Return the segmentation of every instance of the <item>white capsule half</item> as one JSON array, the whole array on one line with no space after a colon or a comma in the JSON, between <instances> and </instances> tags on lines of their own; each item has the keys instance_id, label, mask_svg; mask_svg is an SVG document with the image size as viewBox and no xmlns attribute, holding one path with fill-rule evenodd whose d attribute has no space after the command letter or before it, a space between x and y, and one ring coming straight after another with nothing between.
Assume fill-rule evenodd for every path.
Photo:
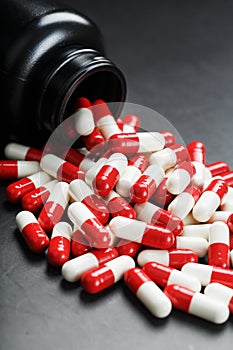
<instances>
[{"instance_id":1,"label":"white capsule half","mask_svg":"<svg viewBox=\"0 0 233 350\"><path fill-rule=\"evenodd\" d=\"M96 258L94 254L90 253L87 253L83 255L70 260L65 263L62 267L62 268L61 272L64 279L69 282L75 282L79 280L85 272L89 271L90 269L98 267L99 265L98 259Z\"/></svg>"},{"instance_id":2,"label":"white capsule half","mask_svg":"<svg viewBox=\"0 0 233 350\"><path fill-rule=\"evenodd\" d=\"M199 257L203 257L207 254L208 248L208 243L206 239L199 237L189 237L177 236L176 239L176 248L185 248L193 250L198 256Z\"/></svg>"},{"instance_id":3,"label":"white capsule half","mask_svg":"<svg viewBox=\"0 0 233 350\"><path fill-rule=\"evenodd\" d=\"M200 222L207 222L218 208L220 204L220 199L218 195L215 192L211 191L207 191L203 192L198 200L194 206L192 213L195 219Z\"/></svg>"}]
</instances>

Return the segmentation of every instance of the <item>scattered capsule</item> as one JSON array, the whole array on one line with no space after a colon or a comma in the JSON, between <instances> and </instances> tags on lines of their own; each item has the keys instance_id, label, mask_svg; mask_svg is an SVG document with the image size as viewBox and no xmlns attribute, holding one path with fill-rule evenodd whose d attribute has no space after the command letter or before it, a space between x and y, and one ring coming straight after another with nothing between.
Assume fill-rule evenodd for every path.
<instances>
[{"instance_id":1,"label":"scattered capsule","mask_svg":"<svg viewBox=\"0 0 233 350\"><path fill-rule=\"evenodd\" d=\"M42 151L38 149L15 143L12 142L12 143L7 144L4 150L4 154L7 159L20 160L31 161L35 161L40 162L42 155Z\"/></svg>"},{"instance_id":2,"label":"scattered capsule","mask_svg":"<svg viewBox=\"0 0 233 350\"><path fill-rule=\"evenodd\" d=\"M135 262L131 257L124 255L118 257L103 264L103 265L91 270L84 273L81 279L81 285L85 291L91 294L95 294L106 289L114 284L123 278L125 272L130 269L135 267Z\"/></svg>"},{"instance_id":3,"label":"scattered capsule","mask_svg":"<svg viewBox=\"0 0 233 350\"><path fill-rule=\"evenodd\" d=\"M117 245L117 248L119 255L127 255L133 258L136 256L141 249L142 248L142 244L135 242L129 241L124 239L120 239L120 240Z\"/></svg>"},{"instance_id":4,"label":"scattered capsule","mask_svg":"<svg viewBox=\"0 0 233 350\"><path fill-rule=\"evenodd\" d=\"M104 248L108 246L110 242L110 238L109 233L106 228L102 225L95 215L90 211L86 205L80 202L73 202L68 208L67 212L68 216L73 223L78 226L84 234L84 236L91 246L97 248Z\"/></svg>"},{"instance_id":5,"label":"scattered capsule","mask_svg":"<svg viewBox=\"0 0 233 350\"><path fill-rule=\"evenodd\" d=\"M72 118L74 124L74 128L79 135L83 136L90 135L94 130L95 126L93 114L91 109L87 107L81 107L73 114L68 118Z\"/></svg>"},{"instance_id":6,"label":"scattered capsule","mask_svg":"<svg viewBox=\"0 0 233 350\"><path fill-rule=\"evenodd\" d=\"M65 262L69 260L70 256L71 241L72 227L66 222L59 221L53 228L53 229L49 245L47 257L48 259L48 263L55 267L61 267Z\"/></svg>"},{"instance_id":7,"label":"scattered capsule","mask_svg":"<svg viewBox=\"0 0 233 350\"><path fill-rule=\"evenodd\" d=\"M201 142L196 140L191 142L187 145L188 154L189 152L190 161L193 161L198 162L202 164L206 164L206 150L205 145Z\"/></svg>"},{"instance_id":8,"label":"scattered capsule","mask_svg":"<svg viewBox=\"0 0 233 350\"><path fill-rule=\"evenodd\" d=\"M6 196L8 200L10 202L15 204L19 202L25 194L51 181L51 176L46 173L42 171L39 171L39 172L14 182L7 186L6 191Z\"/></svg>"},{"instance_id":9,"label":"scattered capsule","mask_svg":"<svg viewBox=\"0 0 233 350\"><path fill-rule=\"evenodd\" d=\"M208 249L208 244L207 240L201 237L192 237L178 236L175 238L175 242L174 245L170 248L185 248L193 250L198 256L199 257L201 258L206 256Z\"/></svg>"},{"instance_id":10,"label":"scattered capsule","mask_svg":"<svg viewBox=\"0 0 233 350\"><path fill-rule=\"evenodd\" d=\"M98 197L94 193L91 189L83 180L77 179L72 181L69 185L69 193L71 197L72 198L76 201L80 202L86 205L89 209L97 218L103 225L107 222L109 218L109 214L108 210L103 201L103 200Z\"/></svg>"},{"instance_id":11,"label":"scattered capsule","mask_svg":"<svg viewBox=\"0 0 233 350\"><path fill-rule=\"evenodd\" d=\"M166 183L167 188L170 193L177 195L183 192L185 189L190 183L192 178L195 173L195 168L191 162L185 161L178 164L173 171L168 177L168 179Z\"/></svg>"},{"instance_id":12,"label":"scattered capsule","mask_svg":"<svg viewBox=\"0 0 233 350\"><path fill-rule=\"evenodd\" d=\"M60 181L64 181L70 183L72 180L77 179L84 179L85 176L83 171L82 171L76 166L71 163L66 161L61 158L60 158L53 154L47 154L42 157L40 164L41 167L44 171Z\"/></svg>"},{"instance_id":13,"label":"scattered capsule","mask_svg":"<svg viewBox=\"0 0 233 350\"><path fill-rule=\"evenodd\" d=\"M153 200L158 206L163 207L168 207L168 206L175 197L175 195L171 194L167 189L166 183L168 178L166 174L165 176L155 191L155 192L152 197Z\"/></svg>"},{"instance_id":14,"label":"scattered capsule","mask_svg":"<svg viewBox=\"0 0 233 350\"><path fill-rule=\"evenodd\" d=\"M40 163L36 161L13 160L12 160L1 160L0 163L0 180L14 180L26 177L33 174L38 172L40 169Z\"/></svg>"},{"instance_id":15,"label":"scattered capsule","mask_svg":"<svg viewBox=\"0 0 233 350\"><path fill-rule=\"evenodd\" d=\"M117 193L115 191L111 191L108 196L104 197L103 200L105 201L107 208L109 212L112 217L121 216L127 217L132 219L136 219L136 214L134 208L122 197Z\"/></svg>"},{"instance_id":16,"label":"scattered capsule","mask_svg":"<svg viewBox=\"0 0 233 350\"><path fill-rule=\"evenodd\" d=\"M96 148L103 147L105 146L105 140L101 132L100 131L96 126L93 131L88 135L80 137L87 150L91 151L95 151Z\"/></svg>"},{"instance_id":17,"label":"scattered capsule","mask_svg":"<svg viewBox=\"0 0 233 350\"><path fill-rule=\"evenodd\" d=\"M82 231L78 229L75 229L72 235L71 246L71 251L73 256L76 257L80 256L88 252L92 249L90 245L87 240L86 240Z\"/></svg>"},{"instance_id":18,"label":"scattered capsule","mask_svg":"<svg viewBox=\"0 0 233 350\"><path fill-rule=\"evenodd\" d=\"M211 225L210 230L209 237L208 260L208 264L214 266L216 266L224 268L229 268L230 266L230 258L229 235L229 229L227 225L223 222L216 222Z\"/></svg>"},{"instance_id":19,"label":"scattered capsule","mask_svg":"<svg viewBox=\"0 0 233 350\"><path fill-rule=\"evenodd\" d=\"M187 150L182 144L177 144L170 146L163 149L157 152L152 153L149 159L150 164L157 164L161 166L164 170L165 171L170 168L171 168L180 163L187 160L188 155Z\"/></svg>"},{"instance_id":20,"label":"scattered capsule","mask_svg":"<svg viewBox=\"0 0 233 350\"><path fill-rule=\"evenodd\" d=\"M218 283L210 283L210 284L206 286L204 290L204 294L217 301L221 300L221 302L222 302L228 306L230 312L233 313L233 289L226 286L222 284Z\"/></svg>"},{"instance_id":21,"label":"scattered capsule","mask_svg":"<svg viewBox=\"0 0 233 350\"><path fill-rule=\"evenodd\" d=\"M218 162L214 162L210 164L207 164L206 166L207 168L211 173L213 177L220 175L229 171L230 171L230 168L228 164L224 162L220 161L216 161Z\"/></svg>"},{"instance_id":22,"label":"scattered capsule","mask_svg":"<svg viewBox=\"0 0 233 350\"><path fill-rule=\"evenodd\" d=\"M69 200L69 196L68 191L69 185L65 182L58 182L54 187L53 191L51 192L40 213L39 212L38 220L43 229L47 231L51 231L53 229L54 225L58 223L61 219Z\"/></svg>"},{"instance_id":23,"label":"scattered capsule","mask_svg":"<svg viewBox=\"0 0 233 350\"><path fill-rule=\"evenodd\" d=\"M220 179L214 179L210 181L209 185L205 188L200 197L194 206L192 213L194 217L194 218L200 222L204 222L208 221L220 205L222 199L227 192L228 191L228 187L225 181Z\"/></svg>"},{"instance_id":24,"label":"scattered capsule","mask_svg":"<svg viewBox=\"0 0 233 350\"><path fill-rule=\"evenodd\" d=\"M126 285L136 296L155 317L161 318L165 318L170 314L172 307L170 300L163 292L146 274L142 269L136 267L129 270L125 272L124 277L124 281Z\"/></svg>"},{"instance_id":25,"label":"scattered capsule","mask_svg":"<svg viewBox=\"0 0 233 350\"><path fill-rule=\"evenodd\" d=\"M176 284L172 284L165 287L164 292L171 301L173 306L178 309L190 314L201 318L216 324L221 324L227 321L229 314L229 310L227 306L220 302L217 302L211 298L199 292L192 291L191 289Z\"/></svg>"},{"instance_id":26,"label":"scattered capsule","mask_svg":"<svg viewBox=\"0 0 233 350\"><path fill-rule=\"evenodd\" d=\"M143 244L152 247L162 249L168 249L173 245L174 241L174 236L170 230L161 226L155 225L151 225L141 221L127 218L119 216L112 219L109 224L111 230L117 237L125 239Z\"/></svg>"},{"instance_id":27,"label":"scattered capsule","mask_svg":"<svg viewBox=\"0 0 233 350\"><path fill-rule=\"evenodd\" d=\"M200 237L206 239L204 240L209 240L209 237L211 224L192 224L184 226L184 231L183 229L182 236L185 237Z\"/></svg>"},{"instance_id":28,"label":"scattered capsule","mask_svg":"<svg viewBox=\"0 0 233 350\"><path fill-rule=\"evenodd\" d=\"M187 263L182 267L182 271L195 277L201 282L202 286L205 286L213 282L217 282L227 286L230 288L233 288L233 270L229 269L202 264L198 263Z\"/></svg>"},{"instance_id":29,"label":"scattered capsule","mask_svg":"<svg viewBox=\"0 0 233 350\"><path fill-rule=\"evenodd\" d=\"M21 233L24 240L31 251L38 254L42 253L46 250L49 245L49 239L46 234L42 227L40 225L34 214L28 211L22 211L17 214L16 219L16 224L18 228Z\"/></svg>"},{"instance_id":30,"label":"scattered capsule","mask_svg":"<svg viewBox=\"0 0 233 350\"><path fill-rule=\"evenodd\" d=\"M109 247L104 249L92 250L92 251L77 257L66 262L62 267L61 273L64 279L69 282L75 282L79 280L85 272L98 267L109 261L118 257L118 253L116 249L112 247Z\"/></svg>"}]
</instances>

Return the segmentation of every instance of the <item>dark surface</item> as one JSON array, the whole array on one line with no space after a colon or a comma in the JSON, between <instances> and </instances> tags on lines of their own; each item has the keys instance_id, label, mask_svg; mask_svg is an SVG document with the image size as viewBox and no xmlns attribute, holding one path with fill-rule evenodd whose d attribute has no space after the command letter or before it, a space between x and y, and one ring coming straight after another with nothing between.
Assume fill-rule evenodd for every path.
<instances>
[{"instance_id":1,"label":"dark surface","mask_svg":"<svg viewBox=\"0 0 233 350\"><path fill-rule=\"evenodd\" d=\"M229 1L166 1L141 2L131 1L105 1L79 0L80 10L93 19L102 30L105 38L109 57L122 68L128 83L128 92L127 101L150 107L165 116L177 129L187 143L197 138L206 144L208 163L220 159L229 163L233 169L232 145L233 75L232 63L233 59L233 3ZM161 320L153 318L127 289L120 283L97 296L88 296L81 289L79 284L71 285L63 281L59 273L47 266L45 257L36 257L28 251L15 228L15 214L21 209L6 202L4 192L6 182L1 185L1 209L0 213L1 251L1 321L0 348L5 350L38 349L143 349L170 349L174 348L190 350L201 349L231 349L233 318L220 327L174 310L169 318Z\"/></svg>"}]
</instances>

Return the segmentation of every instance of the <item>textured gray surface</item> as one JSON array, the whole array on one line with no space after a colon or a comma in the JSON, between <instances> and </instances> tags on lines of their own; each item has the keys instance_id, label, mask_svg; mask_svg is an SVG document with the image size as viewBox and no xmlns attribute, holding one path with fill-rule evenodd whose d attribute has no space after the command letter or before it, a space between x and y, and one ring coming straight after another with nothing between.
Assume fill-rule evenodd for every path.
<instances>
[{"instance_id":1,"label":"textured gray surface","mask_svg":"<svg viewBox=\"0 0 233 350\"><path fill-rule=\"evenodd\" d=\"M197 138L206 144L208 161L222 160L228 162L233 169L232 145L233 112L233 47L232 43L233 31L233 3L229 1L152 1L148 2L124 1L105 1L79 0L80 10L91 17L100 27L105 37L108 55L122 68L128 83L128 101L150 107L165 116L176 128L187 143ZM1 276L0 290L1 296L1 321L0 350L43 349L49 350L80 349L157 349L169 349L173 348L189 350L204 349L231 349L233 318L220 327L174 310L169 318L165 320L154 319L123 285L121 282L98 296L88 296L81 289L79 283L71 286L63 281L59 273L48 267L44 257L36 257L28 251L15 228L15 215L21 208L10 205L5 200L4 189L7 183L2 183L0 192Z\"/></svg>"}]
</instances>

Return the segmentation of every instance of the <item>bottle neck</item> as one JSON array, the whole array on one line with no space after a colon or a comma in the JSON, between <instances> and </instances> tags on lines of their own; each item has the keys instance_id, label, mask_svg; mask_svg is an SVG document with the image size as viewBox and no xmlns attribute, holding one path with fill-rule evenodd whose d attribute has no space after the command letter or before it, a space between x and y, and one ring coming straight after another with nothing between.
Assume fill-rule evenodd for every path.
<instances>
[{"instance_id":1,"label":"bottle neck","mask_svg":"<svg viewBox=\"0 0 233 350\"><path fill-rule=\"evenodd\" d=\"M126 84L125 79L122 73L110 60L103 56L95 50L89 49L81 49L77 50L71 50L60 58L59 62L47 79L43 87L39 105L39 119L38 123L41 130L46 130L51 133L63 120L74 112L74 107L77 97L87 97L92 101L96 99L102 99L107 102L124 102L126 95Z\"/></svg>"}]
</instances>

